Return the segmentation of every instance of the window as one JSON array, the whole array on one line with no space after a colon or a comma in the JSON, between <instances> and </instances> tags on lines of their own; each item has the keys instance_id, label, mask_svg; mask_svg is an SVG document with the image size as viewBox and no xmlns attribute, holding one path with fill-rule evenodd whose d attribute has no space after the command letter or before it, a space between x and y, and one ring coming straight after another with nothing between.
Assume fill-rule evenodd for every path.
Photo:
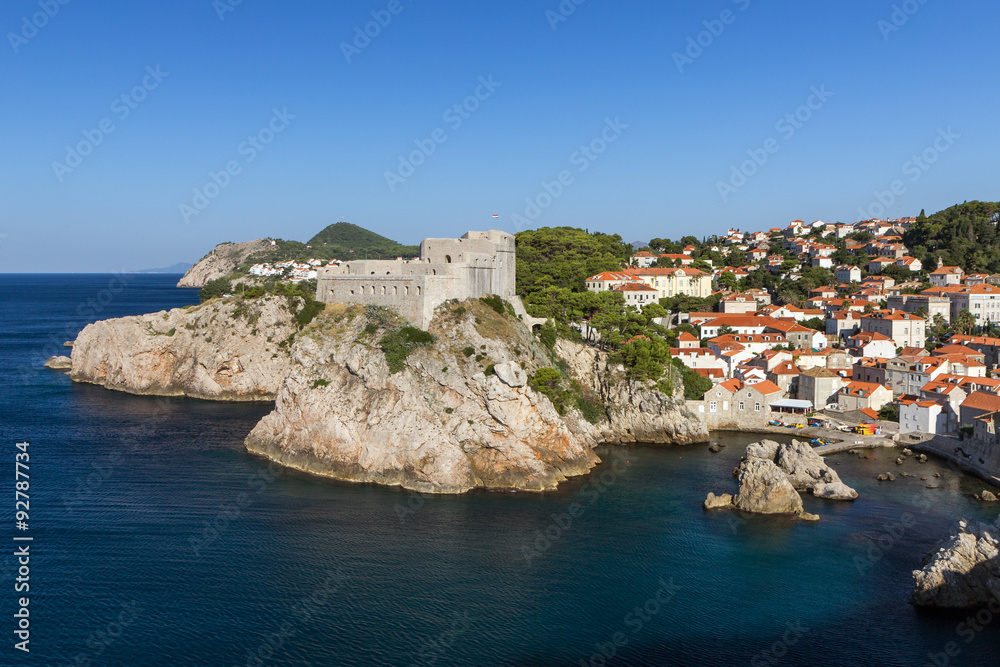
<instances>
[{"instance_id":1,"label":"window","mask_svg":"<svg viewBox=\"0 0 1000 667\"><path fill-rule=\"evenodd\" d=\"M758 401L758 403L755 403L755 408L754 408L756 412L760 412L761 410L761 405Z\"/></svg>"},{"instance_id":2,"label":"window","mask_svg":"<svg viewBox=\"0 0 1000 667\"><path fill-rule=\"evenodd\" d=\"M739 404L739 410L742 411L745 409L745 405L743 401L740 401Z\"/></svg>"},{"instance_id":3,"label":"window","mask_svg":"<svg viewBox=\"0 0 1000 667\"><path fill-rule=\"evenodd\" d=\"M717 411L717 402L715 401L711 401L709 405L710 412L714 412L713 413Z\"/></svg>"}]
</instances>

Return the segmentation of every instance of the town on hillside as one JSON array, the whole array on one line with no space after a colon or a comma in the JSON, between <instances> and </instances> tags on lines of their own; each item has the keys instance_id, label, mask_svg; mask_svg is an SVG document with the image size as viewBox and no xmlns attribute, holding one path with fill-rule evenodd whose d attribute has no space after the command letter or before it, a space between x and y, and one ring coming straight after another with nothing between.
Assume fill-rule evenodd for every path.
<instances>
[{"instance_id":1,"label":"town on hillside","mask_svg":"<svg viewBox=\"0 0 1000 667\"><path fill-rule=\"evenodd\" d=\"M853 224L793 221L787 225L749 233L730 228L726 236L697 243L687 236L680 244L655 238L648 247L633 253L627 266L590 276L584 281L588 292L620 292L626 305L666 314L656 322L671 331L671 356L705 379L702 398L689 402L711 426L800 424L826 415L846 424L872 424L905 433L976 437L996 441L995 423L1000 413L1000 330L1000 274L966 273L958 266L923 266L902 240L917 218L889 220L867 220ZM796 297L768 287L806 277L826 283Z\"/></svg>"}]
</instances>

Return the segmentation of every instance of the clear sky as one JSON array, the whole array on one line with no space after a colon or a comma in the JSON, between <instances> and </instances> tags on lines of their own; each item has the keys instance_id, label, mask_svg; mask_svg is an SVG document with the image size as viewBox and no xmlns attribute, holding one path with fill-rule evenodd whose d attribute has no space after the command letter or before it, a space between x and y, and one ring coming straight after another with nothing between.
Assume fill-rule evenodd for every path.
<instances>
[{"instance_id":1,"label":"clear sky","mask_svg":"<svg viewBox=\"0 0 1000 667\"><path fill-rule=\"evenodd\" d=\"M994 47L1000 7L995 0L885 0L816 0L798 3L751 0L674 1L522 0L452 3L423 0L308 1L244 0L172 0L168 1L6 0L0 10L1 151L0 156L0 271L104 271L149 268L196 260L217 243L272 236L303 241L340 218L406 243L478 229L570 225L620 234L629 241L785 225L793 219L853 222L882 206L890 216L932 212L968 199L1000 200L997 159L1000 154L1000 55Z\"/></svg>"}]
</instances>

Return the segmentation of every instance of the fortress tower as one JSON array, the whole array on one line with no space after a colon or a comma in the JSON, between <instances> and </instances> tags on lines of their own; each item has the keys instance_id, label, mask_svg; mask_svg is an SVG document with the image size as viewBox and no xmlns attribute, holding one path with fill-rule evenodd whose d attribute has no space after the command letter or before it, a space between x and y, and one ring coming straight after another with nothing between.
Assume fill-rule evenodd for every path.
<instances>
[{"instance_id":1,"label":"fortress tower","mask_svg":"<svg viewBox=\"0 0 1000 667\"><path fill-rule=\"evenodd\" d=\"M513 235L501 231L470 231L458 239L424 239L420 245L421 257L413 260L358 260L343 263L340 267L327 267L320 270L318 276L317 299L326 303L373 304L393 309L415 326L427 329L435 309L444 302L453 299L461 300L497 294L507 300L515 299L515 240Z\"/></svg>"}]
</instances>

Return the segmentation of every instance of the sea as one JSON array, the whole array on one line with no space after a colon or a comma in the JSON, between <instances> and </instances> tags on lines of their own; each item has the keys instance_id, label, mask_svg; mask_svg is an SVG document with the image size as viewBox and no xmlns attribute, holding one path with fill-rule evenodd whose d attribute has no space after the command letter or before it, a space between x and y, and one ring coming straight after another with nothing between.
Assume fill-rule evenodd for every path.
<instances>
[{"instance_id":1,"label":"sea","mask_svg":"<svg viewBox=\"0 0 1000 667\"><path fill-rule=\"evenodd\" d=\"M894 465L895 452L832 455L828 460L861 496L855 503L805 499L806 509L823 517L818 524L701 509L706 493L734 491L732 471L753 433L715 433L721 454L700 445L600 447L601 465L547 493L477 492L452 496L422 496L401 489L336 481L281 468L245 452L244 437L273 406L137 396L72 382L64 372L42 368L47 357L70 352L61 345L94 320L153 312L197 303L197 291L175 288L177 275L0 275L0 503L0 665L206 665L210 666L363 665L1000 665L1000 618L923 612L909 604L913 571L961 516L993 521L998 510L970 498L986 485L938 463ZM878 473L905 471L916 476L879 484Z\"/></svg>"}]
</instances>

